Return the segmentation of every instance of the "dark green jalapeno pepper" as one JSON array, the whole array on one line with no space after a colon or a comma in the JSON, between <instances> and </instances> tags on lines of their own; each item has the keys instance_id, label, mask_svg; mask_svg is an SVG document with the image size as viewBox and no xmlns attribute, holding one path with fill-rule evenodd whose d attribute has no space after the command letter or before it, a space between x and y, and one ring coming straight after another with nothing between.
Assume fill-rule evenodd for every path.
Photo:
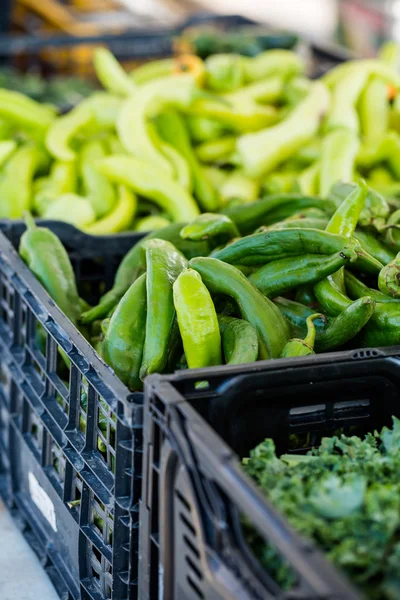
<instances>
[{"instance_id":1,"label":"dark green jalapeno pepper","mask_svg":"<svg viewBox=\"0 0 400 600\"><path fill-rule=\"evenodd\" d=\"M247 320L257 331L259 342L259 357L263 359L279 357L282 350L289 338L289 326L273 303L261 294L238 269L211 257L198 257L190 261L190 267L198 271L211 293L224 294L234 299L237 304L243 319Z\"/></svg>"},{"instance_id":2,"label":"dark green jalapeno pepper","mask_svg":"<svg viewBox=\"0 0 400 600\"><path fill-rule=\"evenodd\" d=\"M147 276L146 281L147 299L146 335L145 339L142 364L140 370L140 377L143 381L147 375L156 372L160 372L164 369L168 359L168 344L171 330L175 316L175 312L173 296L173 284L181 272L187 265L187 260L171 243L160 239L149 239L143 245L141 251L145 253Z\"/></svg>"},{"instance_id":3,"label":"dark green jalapeno pepper","mask_svg":"<svg viewBox=\"0 0 400 600\"><path fill-rule=\"evenodd\" d=\"M353 249L347 250L345 246L343 250L332 255L328 256L313 254L307 254L297 257L291 257L273 261L265 265L249 276L249 280L265 295L269 297L274 297L290 291L300 285L310 283L314 283L336 272L350 260L354 258Z\"/></svg>"},{"instance_id":4,"label":"dark green jalapeno pepper","mask_svg":"<svg viewBox=\"0 0 400 600\"><path fill-rule=\"evenodd\" d=\"M307 334L304 339L296 338L291 339L285 346L281 354L281 358L291 358L301 356L306 356L314 354L314 347L316 335L316 330L314 320L319 318L324 319L324 315L317 313L307 317L306 322L307 330Z\"/></svg>"},{"instance_id":5,"label":"dark green jalapeno pepper","mask_svg":"<svg viewBox=\"0 0 400 600\"><path fill-rule=\"evenodd\" d=\"M129 288L120 301L109 322L101 347L101 354L106 363L111 366L120 379L132 390L141 390L143 386L139 377L139 373L142 362L144 344L145 340L147 303L146 298L146 274L142 274Z\"/></svg>"},{"instance_id":6,"label":"dark green jalapeno pepper","mask_svg":"<svg viewBox=\"0 0 400 600\"><path fill-rule=\"evenodd\" d=\"M153 238L164 239L172 244L189 259L196 256L209 254L210 248L206 241L194 242L180 238L180 231L184 227L185 223L176 223L151 233L146 236L131 249L126 255L122 261L117 271L114 282L113 288L104 295L101 299L99 305L83 313L81 317L81 323L90 323L98 319L106 316L116 305L130 286L140 274L144 272L145 268L145 263L141 248L146 241Z\"/></svg>"},{"instance_id":7,"label":"dark green jalapeno pepper","mask_svg":"<svg viewBox=\"0 0 400 600\"><path fill-rule=\"evenodd\" d=\"M362 250L357 240L319 230L308 229L285 229L283 230L270 230L266 232L252 235L242 238L230 244L223 249L214 253L213 257L231 264L241 264L248 265L261 264L282 258L307 254L324 254L331 255L335 253L344 251L349 260L354 261L358 258L357 253Z\"/></svg>"},{"instance_id":8,"label":"dark green jalapeno pepper","mask_svg":"<svg viewBox=\"0 0 400 600\"><path fill-rule=\"evenodd\" d=\"M283 297L274 297L274 303L278 308L281 313L290 324L293 330L300 335L306 334L306 322L307 318L314 315L316 311L299 302ZM313 322L317 332L323 330L326 325L326 317L323 315Z\"/></svg>"},{"instance_id":9,"label":"dark green jalapeno pepper","mask_svg":"<svg viewBox=\"0 0 400 600\"><path fill-rule=\"evenodd\" d=\"M244 364L256 361L258 357L259 349L257 333L256 329L248 322L244 320L231 317L224 315L218 315L218 320L222 341L222 345L226 364Z\"/></svg>"}]
</instances>

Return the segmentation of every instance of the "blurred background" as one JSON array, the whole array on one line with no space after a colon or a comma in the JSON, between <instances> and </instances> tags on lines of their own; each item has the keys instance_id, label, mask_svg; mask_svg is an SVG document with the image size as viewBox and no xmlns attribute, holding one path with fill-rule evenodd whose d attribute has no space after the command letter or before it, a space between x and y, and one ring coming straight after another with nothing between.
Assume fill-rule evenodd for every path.
<instances>
[{"instance_id":1,"label":"blurred background","mask_svg":"<svg viewBox=\"0 0 400 600\"><path fill-rule=\"evenodd\" d=\"M243 14L255 20L277 27L296 30L304 35L328 42L339 42L354 51L366 55L372 54L385 38L399 39L400 33L400 0L279 0L263 0L256 2L240 0L44 0L2 0L2 9L0 17L0 26L3 32L38 33L62 32L77 36L120 32L142 28L177 27L184 19L200 10L229 14Z\"/></svg>"}]
</instances>

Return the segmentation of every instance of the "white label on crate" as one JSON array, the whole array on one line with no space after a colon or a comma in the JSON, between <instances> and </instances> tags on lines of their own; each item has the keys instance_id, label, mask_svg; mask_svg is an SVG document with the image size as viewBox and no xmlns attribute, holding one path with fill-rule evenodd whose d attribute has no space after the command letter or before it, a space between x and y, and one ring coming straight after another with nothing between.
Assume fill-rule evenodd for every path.
<instances>
[{"instance_id":1,"label":"white label on crate","mask_svg":"<svg viewBox=\"0 0 400 600\"><path fill-rule=\"evenodd\" d=\"M37 507L53 529L55 531L57 531L55 510L54 505L48 495L40 485L35 477L32 472L29 472L29 487L32 500Z\"/></svg>"}]
</instances>

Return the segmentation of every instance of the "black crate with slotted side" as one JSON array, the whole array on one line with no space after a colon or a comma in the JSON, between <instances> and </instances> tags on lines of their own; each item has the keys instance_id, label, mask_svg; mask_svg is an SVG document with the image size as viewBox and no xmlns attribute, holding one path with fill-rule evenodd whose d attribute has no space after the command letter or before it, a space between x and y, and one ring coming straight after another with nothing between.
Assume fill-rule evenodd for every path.
<instances>
[{"instance_id":1,"label":"black crate with slotted side","mask_svg":"<svg viewBox=\"0 0 400 600\"><path fill-rule=\"evenodd\" d=\"M140 492L142 449L142 394L131 393L101 360L90 345L57 307L15 252L24 226L10 223L3 224L0 243L0 449L1 495L17 518L63 600L124 600L137 597L138 504ZM141 236L124 233L116 242L109 238L92 238L63 223L50 223L68 249L76 273L81 295L90 302L97 300L106 287L111 287L116 268L122 257Z\"/></svg>"}]
</instances>

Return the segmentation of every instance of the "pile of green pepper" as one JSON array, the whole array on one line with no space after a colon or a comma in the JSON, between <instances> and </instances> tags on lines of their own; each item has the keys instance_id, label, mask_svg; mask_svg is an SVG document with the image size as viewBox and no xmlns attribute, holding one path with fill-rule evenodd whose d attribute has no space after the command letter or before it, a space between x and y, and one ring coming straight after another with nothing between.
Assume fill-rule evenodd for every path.
<instances>
[{"instance_id":1,"label":"pile of green pepper","mask_svg":"<svg viewBox=\"0 0 400 600\"><path fill-rule=\"evenodd\" d=\"M227 214L205 213L186 223L171 224L142 238L123 259L117 271L113 288L104 295L97 306L89 307L80 299L69 258L57 237L49 229L37 227L29 218L28 228L21 239L20 254L63 311L92 343L103 358L131 390L141 390L147 374L225 364L241 364L263 359L295 357L347 347L383 346L400 343L400 257L388 246L384 236L379 240L361 225L367 202L376 194L362 181L357 185L350 185L342 201L324 200L298 195L271 196L257 202L237 205L227 210ZM285 218L273 216L277 205L285 210Z\"/></svg>"}]
</instances>

